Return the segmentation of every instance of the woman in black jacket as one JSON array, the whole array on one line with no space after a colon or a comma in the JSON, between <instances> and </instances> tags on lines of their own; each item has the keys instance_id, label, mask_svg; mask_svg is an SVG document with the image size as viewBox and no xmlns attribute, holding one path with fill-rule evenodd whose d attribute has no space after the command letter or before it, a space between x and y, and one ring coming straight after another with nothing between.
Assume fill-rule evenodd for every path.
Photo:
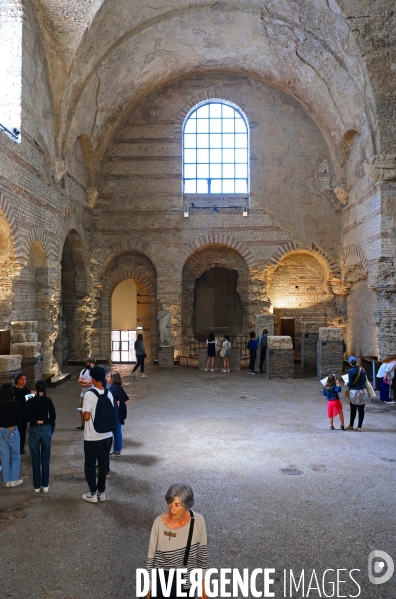
<instances>
[{"instance_id":1,"label":"woman in black jacket","mask_svg":"<svg viewBox=\"0 0 396 599\"><path fill-rule=\"evenodd\" d=\"M0 391L0 454L2 465L3 486L8 487L14 487L24 482L19 478L20 474L20 438L18 425L21 420L21 411L19 405L14 399L14 392L12 383L6 383L1 386Z\"/></svg>"},{"instance_id":2,"label":"woman in black jacket","mask_svg":"<svg viewBox=\"0 0 396 599\"><path fill-rule=\"evenodd\" d=\"M35 492L39 494L41 486L46 494L49 489L49 469L51 444L53 431L55 427L56 413L52 400L46 396L46 384L44 380L38 380L35 385L37 395L28 400L26 411L28 422L30 423L29 446L32 461L33 475L33 480Z\"/></svg>"},{"instance_id":3,"label":"woman in black jacket","mask_svg":"<svg viewBox=\"0 0 396 599\"><path fill-rule=\"evenodd\" d=\"M121 455L122 445L122 426L124 424L127 414L127 408L126 404L129 400L129 398L122 386L122 382L120 374L116 371L109 373L108 378L112 395L117 404L119 412L118 421L117 425L113 432L114 442L113 452L110 455L117 457Z\"/></svg>"},{"instance_id":4,"label":"woman in black jacket","mask_svg":"<svg viewBox=\"0 0 396 599\"><path fill-rule=\"evenodd\" d=\"M366 388L366 372L362 367L358 367L356 358L354 356L350 356L348 361L351 367L348 373L348 381L347 385L350 391L349 397L350 405L350 423L346 428L346 430L353 430L357 411L358 411L358 426L357 431L362 433L362 428L365 412L365 405L368 400L368 394Z\"/></svg>"}]
</instances>

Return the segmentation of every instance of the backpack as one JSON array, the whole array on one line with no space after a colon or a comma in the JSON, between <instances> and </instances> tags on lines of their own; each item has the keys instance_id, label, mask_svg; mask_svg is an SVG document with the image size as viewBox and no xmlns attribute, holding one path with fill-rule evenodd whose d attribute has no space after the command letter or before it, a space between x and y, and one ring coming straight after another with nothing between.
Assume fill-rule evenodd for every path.
<instances>
[{"instance_id":1,"label":"backpack","mask_svg":"<svg viewBox=\"0 0 396 599\"><path fill-rule=\"evenodd\" d=\"M119 412L116 402L114 400L114 406L109 397L107 389L105 389L103 394L101 394L95 389L90 389L96 395L98 399L95 413L95 417L93 420L93 425L96 432L101 433L105 433L112 432L117 425Z\"/></svg>"}]
</instances>

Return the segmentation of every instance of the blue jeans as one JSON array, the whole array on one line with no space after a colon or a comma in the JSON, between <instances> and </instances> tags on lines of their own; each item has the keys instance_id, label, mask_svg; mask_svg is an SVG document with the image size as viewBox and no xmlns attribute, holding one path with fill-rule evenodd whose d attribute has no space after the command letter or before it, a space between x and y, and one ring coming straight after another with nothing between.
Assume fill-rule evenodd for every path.
<instances>
[{"instance_id":1,"label":"blue jeans","mask_svg":"<svg viewBox=\"0 0 396 599\"><path fill-rule=\"evenodd\" d=\"M114 452L121 452L122 448L122 425L118 420L116 428L113 430L114 444L113 448Z\"/></svg>"},{"instance_id":2,"label":"blue jeans","mask_svg":"<svg viewBox=\"0 0 396 599\"><path fill-rule=\"evenodd\" d=\"M29 447L32 461L33 475L33 480L34 488L47 487L49 486L49 472L50 454L52 435L52 429L50 424L42 425L30 426L29 439Z\"/></svg>"},{"instance_id":3,"label":"blue jeans","mask_svg":"<svg viewBox=\"0 0 396 599\"><path fill-rule=\"evenodd\" d=\"M14 427L14 431L10 431L8 427L0 427L0 456L2 464L2 469L3 483L19 480L20 472L20 436L18 427Z\"/></svg>"}]
</instances>

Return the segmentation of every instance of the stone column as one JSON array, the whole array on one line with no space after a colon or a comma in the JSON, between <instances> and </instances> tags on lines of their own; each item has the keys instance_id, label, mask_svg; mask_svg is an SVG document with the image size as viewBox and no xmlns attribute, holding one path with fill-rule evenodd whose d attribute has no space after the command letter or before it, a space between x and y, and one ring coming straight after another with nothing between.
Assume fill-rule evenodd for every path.
<instances>
[{"instance_id":1,"label":"stone column","mask_svg":"<svg viewBox=\"0 0 396 599\"><path fill-rule=\"evenodd\" d=\"M269 379L275 378L286 379L294 378L294 351L291 336L268 336L267 343L266 373Z\"/></svg>"},{"instance_id":2,"label":"stone column","mask_svg":"<svg viewBox=\"0 0 396 599\"><path fill-rule=\"evenodd\" d=\"M319 338L319 323L311 322L301 322L301 370L316 370L317 366L317 342Z\"/></svg>"},{"instance_id":3,"label":"stone column","mask_svg":"<svg viewBox=\"0 0 396 599\"><path fill-rule=\"evenodd\" d=\"M0 355L0 385L7 383L14 383L15 376L21 371L21 366L22 356L14 354L15 355Z\"/></svg>"},{"instance_id":4,"label":"stone column","mask_svg":"<svg viewBox=\"0 0 396 599\"><path fill-rule=\"evenodd\" d=\"M159 346L158 349L158 370L173 371L174 369L174 346Z\"/></svg>"},{"instance_id":5,"label":"stone column","mask_svg":"<svg viewBox=\"0 0 396 599\"><path fill-rule=\"evenodd\" d=\"M319 338L317 342L317 375L319 379L321 379L331 374L341 375L343 371L343 343L342 330L337 328L319 327Z\"/></svg>"}]
</instances>

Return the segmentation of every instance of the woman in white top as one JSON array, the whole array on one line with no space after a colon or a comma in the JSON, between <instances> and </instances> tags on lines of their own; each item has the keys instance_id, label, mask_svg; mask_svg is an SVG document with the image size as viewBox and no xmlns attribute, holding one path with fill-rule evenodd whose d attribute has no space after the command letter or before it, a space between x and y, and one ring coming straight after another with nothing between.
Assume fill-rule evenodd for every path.
<instances>
[{"instance_id":1,"label":"woman in white top","mask_svg":"<svg viewBox=\"0 0 396 599\"><path fill-rule=\"evenodd\" d=\"M222 347L220 353L221 356L223 360L223 367L222 372L230 372L230 354L231 344L230 339L228 335L225 335L222 343Z\"/></svg>"},{"instance_id":2,"label":"woman in white top","mask_svg":"<svg viewBox=\"0 0 396 599\"><path fill-rule=\"evenodd\" d=\"M169 570L183 568L187 569L187 574L182 575L187 580L181 591L189 596L189 591L191 587L190 574L193 569L202 569L202 581L204 581L207 565L207 541L205 521L203 517L190 509L194 503L194 497L192 489L187 485L178 482L170 487L165 497L168 507L168 511L157 517L153 524L151 532L146 567L150 575L151 589L156 585L156 595L159 599L163 598L161 578L164 578L165 583L171 585L171 593L167 596L173 599L178 599L176 584L176 573ZM203 599L207 598L203 582L202 587L202 595ZM146 595L150 599L151 591ZM163 573L157 571L162 568Z\"/></svg>"},{"instance_id":3,"label":"woman in white top","mask_svg":"<svg viewBox=\"0 0 396 599\"><path fill-rule=\"evenodd\" d=\"M389 395L390 391L390 387L392 383L394 377L396 366L396 356L390 356L384 360L376 376L380 379L380 397L381 401L388 403L395 403L394 401L390 400Z\"/></svg>"}]
</instances>

